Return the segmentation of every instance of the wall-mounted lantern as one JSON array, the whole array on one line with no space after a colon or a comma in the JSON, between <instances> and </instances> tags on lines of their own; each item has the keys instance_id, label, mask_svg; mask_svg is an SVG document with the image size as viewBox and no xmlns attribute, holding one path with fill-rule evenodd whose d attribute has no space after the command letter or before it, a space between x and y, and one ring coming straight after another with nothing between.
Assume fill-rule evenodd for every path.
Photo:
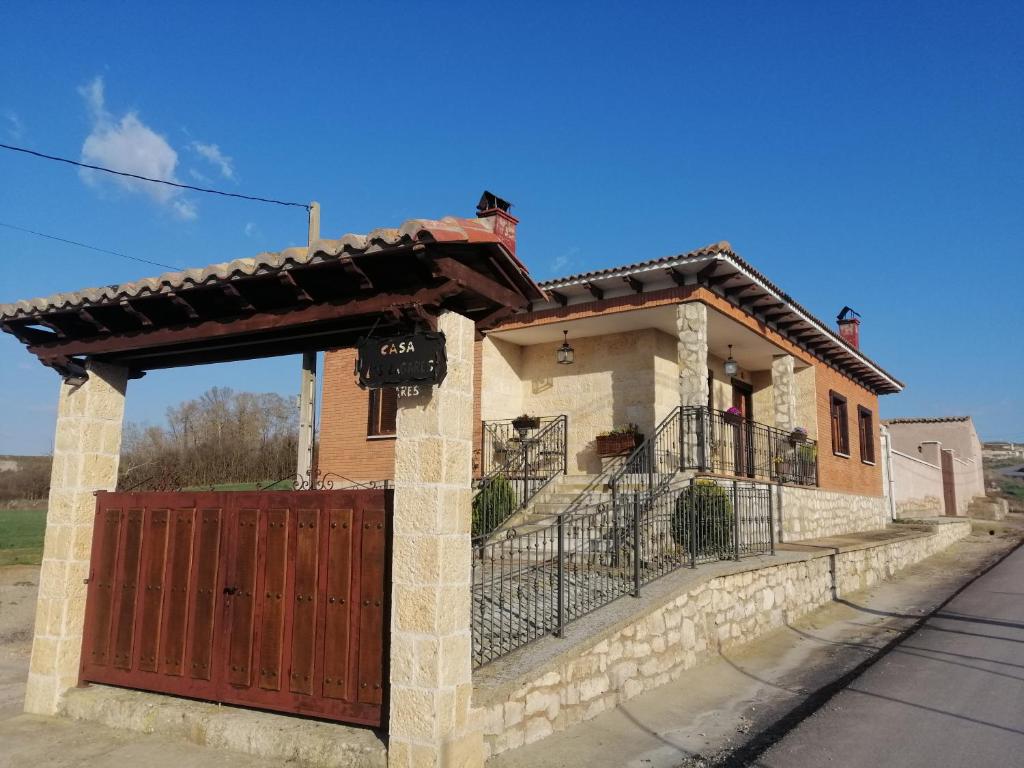
<instances>
[{"instance_id":1,"label":"wall-mounted lantern","mask_svg":"<svg viewBox=\"0 0 1024 768\"><path fill-rule=\"evenodd\" d=\"M729 355L724 364L724 368L726 375L731 377L736 375L739 370L739 363L733 358L732 351L733 345L729 344Z\"/></svg>"},{"instance_id":2,"label":"wall-mounted lantern","mask_svg":"<svg viewBox=\"0 0 1024 768\"><path fill-rule=\"evenodd\" d=\"M568 344L567 337L567 330L563 330L563 343L558 349L556 355L557 363L561 365L569 365L574 363L575 353L574 348Z\"/></svg>"}]
</instances>

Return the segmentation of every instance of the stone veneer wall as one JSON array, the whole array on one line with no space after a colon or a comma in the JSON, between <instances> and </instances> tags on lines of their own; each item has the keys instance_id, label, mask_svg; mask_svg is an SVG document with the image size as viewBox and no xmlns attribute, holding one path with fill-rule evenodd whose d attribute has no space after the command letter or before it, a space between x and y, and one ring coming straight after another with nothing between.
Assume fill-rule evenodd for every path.
<instances>
[{"instance_id":1,"label":"stone veneer wall","mask_svg":"<svg viewBox=\"0 0 1024 768\"><path fill-rule=\"evenodd\" d=\"M804 539L819 538L880 529L888 522L888 508L884 497L867 496L786 485L773 486L777 536L781 542L792 542Z\"/></svg>"},{"instance_id":2,"label":"stone veneer wall","mask_svg":"<svg viewBox=\"0 0 1024 768\"><path fill-rule=\"evenodd\" d=\"M596 635L580 651L542 668L504 700L482 706L486 755L492 756L539 740L603 713L640 694L676 679L686 670L717 653L742 645L833 600L833 584L830 561L835 558L836 589L839 595L873 584L938 551L970 533L970 523L958 521L939 526L931 533L834 555L820 554L804 560L715 577L665 601L637 620Z\"/></svg>"}]
</instances>

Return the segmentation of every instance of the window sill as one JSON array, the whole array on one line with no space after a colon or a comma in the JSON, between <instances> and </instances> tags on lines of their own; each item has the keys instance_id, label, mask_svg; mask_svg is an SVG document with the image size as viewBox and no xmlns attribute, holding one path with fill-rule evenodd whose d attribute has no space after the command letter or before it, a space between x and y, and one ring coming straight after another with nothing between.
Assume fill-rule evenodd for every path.
<instances>
[{"instance_id":1,"label":"window sill","mask_svg":"<svg viewBox=\"0 0 1024 768\"><path fill-rule=\"evenodd\" d=\"M397 435L392 434L390 435L367 435L366 438L368 440L392 440L396 439Z\"/></svg>"},{"instance_id":2,"label":"window sill","mask_svg":"<svg viewBox=\"0 0 1024 768\"><path fill-rule=\"evenodd\" d=\"M833 455L841 458L848 459L850 458L850 454L837 451L833 451Z\"/></svg>"},{"instance_id":3,"label":"window sill","mask_svg":"<svg viewBox=\"0 0 1024 768\"><path fill-rule=\"evenodd\" d=\"M876 466L876 462L874 461L870 461L862 459L862 464L864 464L870 466Z\"/></svg>"}]
</instances>

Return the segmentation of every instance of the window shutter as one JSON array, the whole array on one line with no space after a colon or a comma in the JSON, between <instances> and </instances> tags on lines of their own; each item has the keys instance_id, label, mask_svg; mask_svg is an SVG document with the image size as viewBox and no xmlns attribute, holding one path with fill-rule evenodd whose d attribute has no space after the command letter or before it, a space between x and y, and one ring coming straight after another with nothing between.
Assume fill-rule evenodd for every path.
<instances>
[{"instance_id":1,"label":"window shutter","mask_svg":"<svg viewBox=\"0 0 1024 768\"><path fill-rule=\"evenodd\" d=\"M380 418L379 422L380 430L380 434L396 434L397 408L397 390L394 388L388 388L379 391L380 401Z\"/></svg>"}]
</instances>

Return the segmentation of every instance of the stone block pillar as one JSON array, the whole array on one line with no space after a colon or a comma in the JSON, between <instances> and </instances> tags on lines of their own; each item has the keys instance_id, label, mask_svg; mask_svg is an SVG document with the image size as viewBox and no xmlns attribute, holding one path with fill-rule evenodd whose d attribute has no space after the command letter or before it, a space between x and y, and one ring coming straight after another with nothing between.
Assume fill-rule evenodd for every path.
<instances>
[{"instance_id":1,"label":"stone block pillar","mask_svg":"<svg viewBox=\"0 0 1024 768\"><path fill-rule=\"evenodd\" d=\"M399 399L396 440L390 677L389 767L406 768L425 766L470 768L483 766L482 726L471 709L472 675L471 646L471 499L473 408L472 386L474 323L451 311L440 316L438 326L446 335L448 374L443 384L416 396Z\"/></svg>"},{"instance_id":2,"label":"stone block pillar","mask_svg":"<svg viewBox=\"0 0 1024 768\"><path fill-rule=\"evenodd\" d=\"M679 391L680 403L684 408L691 407L706 408L709 401L707 307L702 302L688 302L676 305L677 357L679 371ZM710 452L707 438L708 432L706 420L702 415L684 415L682 423L681 446L684 467L705 467L710 459Z\"/></svg>"},{"instance_id":3,"label":"stone block pillar","mask_svg":"<svg viewBox=\"0 0 1024 768\"><path fill-rule=\"evenodd\" d=\"M33 643L25 704L25 712L50 715L56 712L61 694L77 684L83 631L86 594L85 580L88 576L95 509L94 491L116 489L120 451L127 375L124 368L89 362L89 379L79 386L61 385L58 407L52 471Z\"/></svg>"},{"instance_id":4,"label":"stone block pillar","mask_svg":"<svg viewBox=\"0 0 1024 768\"><path fill-rule=\"evenodd\" d=\"M773 358L771 371L774 414L774 426L790 433L797 425L797 387L795 373L795 358L790 355L780 355Z\"/></svg>"},{"instance_id":5,"label":"stone block pillar","mask_svg":"<svg viewBox=\"0 0 1024 768\"><path fill-rule=\"evenodd\" d=\"M688 302L676 306L677 356L679 368L679 382L680 402L682 406L706 407L709 395L708 384L708 350L707 307L701 302Z\"/></svg>"}]
</instances>

